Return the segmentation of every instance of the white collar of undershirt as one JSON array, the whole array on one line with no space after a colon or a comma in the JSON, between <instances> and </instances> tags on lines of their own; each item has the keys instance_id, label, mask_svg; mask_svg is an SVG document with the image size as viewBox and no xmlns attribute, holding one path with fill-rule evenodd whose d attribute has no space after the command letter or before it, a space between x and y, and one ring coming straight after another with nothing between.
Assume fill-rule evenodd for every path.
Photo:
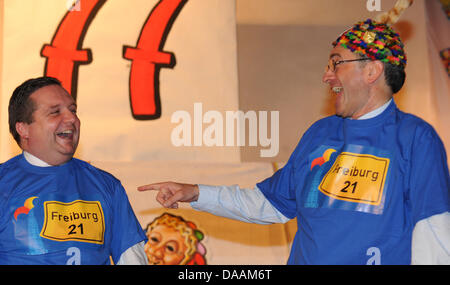
<instances>
[{"instance_id":1,"label":"white collar of undershirt","mask_svg":"<svg viewBox=\"0 0 450 285\"><path fill-rule=\"evenodd\" d=\"M43 167L47 167L52 166L50 165L44 161L29 153L25 151L23 151L23 154L27 162L35 166Z\"/></svg>"},{"instance_id":2,"label":"white collar of undershirt","mask_svg":"<svg viewBox=\"0 0 450 285\"><path fill-rule=\"evenodd\" d=\"M390 104L393 99L390 99L390 100L380 107L368 113L367 113L360 117L355 120L361 120L370 119L375 117L381 114Z\"/></svg>"}]
</instances>

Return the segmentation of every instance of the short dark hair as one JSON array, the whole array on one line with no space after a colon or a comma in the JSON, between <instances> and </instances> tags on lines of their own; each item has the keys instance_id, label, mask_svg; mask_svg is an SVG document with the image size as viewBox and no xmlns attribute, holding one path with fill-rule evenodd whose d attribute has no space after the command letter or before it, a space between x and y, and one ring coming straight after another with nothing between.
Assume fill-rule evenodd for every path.
<instances>
[{"instance_id":1,"label":"short dark hair","mask_svg":"<svg viewBox=\"0 0 450 285\"><path fill-rule=\"evenodd\" d=\"M385 79L387 84L391 89L392 93L394 94L400 91L400 90L404 84L406 78L406 74L404 68L404 67L391 64L392 63L384 63L384 71Z\"/></svg>"},{"instance_id":2,"label":"short dark hair","mask_svg":"<svg viewBox=\"0 0 450 285\"><path fill-rule=\"evenodd\" d=\"M387 62L383 62L384 68L384 75L386 83L390 88L392 92L392 94L394 94L400 91L400 90L403 86L406 78L406 74L403 66L397 65L392 64ZM361 58L365 58L370 59L369 57L365 56L366 55L356 54ZM364 60L361 64L362 65L366 64Z\"/></svg>"},{"instance_id":3,"label":"short dark hair","mask_svg":"<svg viewBox=\"0 0 450 285\"><path fill-rule=\"evenodd\" d=\"M33 101L34 100L29 99L30 95L39 89L46 86L53 85L57 85L61 86L61 82L57 79L52 77L41 77L37 78L30 79L24 82L15 89L10 99L8 108L9 122L9 128L10 132L15 140L20 147L20 136L16 129L16 122L23 122L29 124L33 122L33 113L37 107Z\"/></svg>"}]
</instances>

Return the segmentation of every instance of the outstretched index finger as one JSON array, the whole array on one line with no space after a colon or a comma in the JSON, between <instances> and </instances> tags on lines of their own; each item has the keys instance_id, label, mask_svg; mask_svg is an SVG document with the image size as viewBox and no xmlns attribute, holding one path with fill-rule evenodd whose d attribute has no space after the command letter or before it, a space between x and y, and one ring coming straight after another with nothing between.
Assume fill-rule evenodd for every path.
<instances>
[{"instance_id":1,"label":"outstretched index finger","mask_svg":"<svg viewBox=\"0 0 450 285\"><path fill-rule=\"evenodd\" d=\"M161 190L161 186L162 187L168 183L166 182L162 182L164 183L156 183L144 185L138 187L137 190L139 191L156 190Z\"/></svg>"}]
</instances>

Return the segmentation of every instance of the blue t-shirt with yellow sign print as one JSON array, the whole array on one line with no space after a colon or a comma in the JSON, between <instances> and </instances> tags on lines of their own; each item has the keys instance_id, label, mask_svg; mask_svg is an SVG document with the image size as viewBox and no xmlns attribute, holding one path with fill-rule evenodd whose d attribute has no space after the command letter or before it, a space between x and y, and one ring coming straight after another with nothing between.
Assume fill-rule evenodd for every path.
<instances>
[{"instance_id":1,"label":"blue t-shirt with yellow sign print","mask_svg":"<svg viewBox=\"0 0 450 285\"><path fill-rule=\"evenodd\" d=\"M286 165L272 176L257 185L268 200L282 213L289 218L297 218L298 230L293 243L288 264L410 264L412 231L416 223L423 219L449 210L449 197L450 181L445 150L439 137L431 126L417 117L399 111L393 101L384 112L375 118L364 120L354 120L331 116L318 121L307 130Z\"/></svg>"},{"instance_id":2,"label":"blue t-shirt with yellow sign print","mask_svg":"<svg viewBox=\"0 0 450 285\"><path fill-rule=\"evenodd\" d=\"M29 164L23 155L19 155L0 165L0 264L92 264L97 265L110 264L110 255L116 263L124 251L147 238L135 216L121 183L110 174L78 159L73 159L61 166L47 167L39 167Z\"/></svg>"}]
</instances>

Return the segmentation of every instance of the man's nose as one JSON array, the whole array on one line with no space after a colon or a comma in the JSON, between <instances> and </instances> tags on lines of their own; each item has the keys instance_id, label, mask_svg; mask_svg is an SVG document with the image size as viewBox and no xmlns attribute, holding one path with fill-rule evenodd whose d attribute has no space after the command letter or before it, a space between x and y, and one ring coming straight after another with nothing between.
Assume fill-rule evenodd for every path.
<instances>
[{"instance_id":1,"label":"man's nose","mask_svg":"<svg viewBox=\"0 0 450 285\"><path fill-rule=\"evenodd\" d=\"M78 118L76 114L77 113L75 113L70 110L66 110L64 113L64 121L68 122L72 122L72 123L78 120Z\"/></svg>"},{"instance_id":2,"label":"man's nose","mask_svg":"<svg viewBox=\"0 0 450 285\"><path fill-rule=\"evenodd\" d=\"M335 76L335 73L333 72L328 68L326 68L322 78L322 82L325 83L327 83L332 82L330 81L336 78Z\"/></svg>"}]
</instances>

